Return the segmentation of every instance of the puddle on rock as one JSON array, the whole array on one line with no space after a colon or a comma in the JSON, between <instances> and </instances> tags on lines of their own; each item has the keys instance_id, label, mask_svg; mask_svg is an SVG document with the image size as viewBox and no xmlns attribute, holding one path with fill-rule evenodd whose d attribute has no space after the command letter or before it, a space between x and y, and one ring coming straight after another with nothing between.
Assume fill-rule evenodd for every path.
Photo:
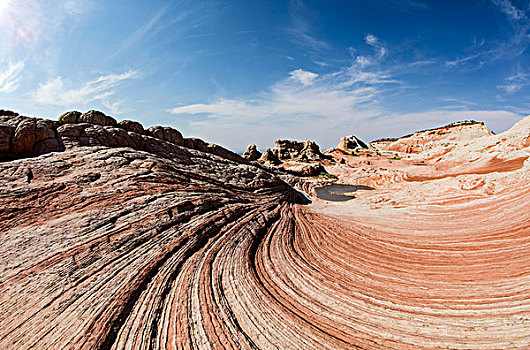
<instances>
[{"instance_id":1,"label":"puddle on rock","mask_svg":"<svg viewBox=\"0 0 530 350\"><path fill-rule=\"evenodd\" d=\"M332 184L328 185L314 189L316 196L321 199L329 201L345 201L350 200L356 197L350 193L355 192L359 190L373 190L374 188L368 186L360 185L348 185Z\"/></svg>"}]
</instances>

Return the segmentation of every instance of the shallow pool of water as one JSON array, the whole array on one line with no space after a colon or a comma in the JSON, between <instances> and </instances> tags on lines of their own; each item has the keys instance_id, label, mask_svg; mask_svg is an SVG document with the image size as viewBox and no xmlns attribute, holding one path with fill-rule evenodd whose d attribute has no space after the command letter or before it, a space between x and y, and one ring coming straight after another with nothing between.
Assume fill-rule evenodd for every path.
<instances>
[{"instance_id":1,"label":"shallow pool of water","mask_svg":"<svg viewBox=\"0 0 530 350\"><path fill-rule=\"evenodd\" d=\"M332 184L317 188L314 190L318 198L329 201L348 201L356 197L351 193L355 192L359 190L373 190L373 188L368 186L358 185L346 185Z\"/></svg>"}]
</instances>

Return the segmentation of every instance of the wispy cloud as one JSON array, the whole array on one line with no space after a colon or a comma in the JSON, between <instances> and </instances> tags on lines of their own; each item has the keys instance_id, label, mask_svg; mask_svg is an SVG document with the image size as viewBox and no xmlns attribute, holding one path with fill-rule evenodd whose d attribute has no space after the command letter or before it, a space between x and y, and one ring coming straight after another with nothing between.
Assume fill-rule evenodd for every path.
<instances>
[{"instance_id":1,"label":"wispy cloud","mask_svg":"<svg viewBox=\"0 0 530 350\"><path fill-rule=\"evenodd\" d=\"M119 47L115 50L111 56L111 58L116 57L123 53L136 44L150 32L157 31L157 25L168 11L171 6L167 4L163 6L150 18L134 32L127 37Z\"/></svg>"},{"instance_id":2,"label":"wispy cloud","mask_svg":"<svg viewBox=\"0 0 530 350\"><path fill-rule=\"evenodd\" d=\"M379 54L379 59L385 56L387 52L387 50L376 36L372 34L367 34L365 37L365 43L370 46L378 50Z\"/></svg>"},{"instance_id":3,"label":"wispy cloud","mask_svg":"<svg viewBox=\"0 0 530 350\"><path fill-rule=\"evenodd\" d=\"M329 49L329 45L317 36L313 27L312 20L314 16L305 5L302 0L291 0L290 3L289 10L291 22L290 26L287 30L287 33L294 43L311 52L318 52Z\"/></svg>"},{"instance_id":4,"label":"wispy cloud","mask_svg":"<svg viewBox=\"0 0 530 350\"><path fill-rule=\"evenodd\" d=\"M512 35L510 41L510 46L506 47L515 50L519 55L522 54L530 42L530 20L526 13L517 6L516 3L509 0L492 0L492 1L506 17L513 29Z\"/></svg>"},{"instance_id":5,"label":"wispy cloud","mask_svg":"<svg viewBox=\"0 0 530 350\"><path fill-rule=\"evenodd\" d=\"M518 7L516 3L509 0L490 0L505 17L511 29L506 37L501 39L493 39L488 41L484 39L480 40L475 39L472 45L464 49L462 54L457 58L445 60L445 66L449 69L457 69L474 70L479 69L490 63L501 60L511 60L524 54L530 44L530 20L525 11Z\"/></svg>"},{"instance_id":6,"label":"wispy cloud","mask_svg":"<svg viewBox=\"0 0 530 350\"><path fill-rule=\"evenodd\" d=\"M509 0L492 0L494 4L498 6L501 10L504 13L510 18L517 21L522 19L526 17L526 16L523 11L518 8Z\"/></svg>"},{"instance_id":7,"label":"wispy cloud","mask_svg":"<svg viewBox=\"0 0 530 350\"><path fill-rule=\"evenodd\" d=\"M252 97L232 98L216 98L213 102L177 106L169 111L178 115L193 115L197 118L189 124L191 132L200 130L202 136L225 144L230 147L237 147L250 140L262 145L270 144L275 137L316 138L324 139L326 143L338 137L338 133L354 128L355 124L362 120L380 115L383 109L376 103L377 97L385 86L397 85L398 81L394 79L387 73L372 66L361 64L355 60L352 64L337 71L322 75L301 69L291 71L286 78L272 85L270 89Z\"/></svg>"},{"instance_id":8,"label":"wispy cloud","mask_svg":"<svg viewBox=\"0 0 530 350\"><path fill-rule=\"evenodd\" d=\"M496 87L508 94L514 93L524 88L525 87L530 85L530 74L526 73L519 72L505 79L505 82Z\"/></svg>"},{"instance_id":9,"label":"wispy cloud","mask_svg":"<svg viewBox=\"0 0 530 350\"><path fill-rule=\"evenodd\" d=\"M423 59L425 60L420 60L409 63L408 64L409 67L421 67L435 65L438 61L434 59Z\"/></svg>"},{"instance_id":10,"label":"wispy cloud","mask_svg":"<svg viewBox=\"0 0 530 350\"><path fill-rule=\"evenodd\" d=\"M428 8L427 4L423 1L419 0L388 0L389 3L393 6L403 11L408 11L412 9L428 9Z\"/></svg>"},{"instance_id":11,"label":"wispy cloud","mask_svg":"<svg viewBox=\"0 0 530 350\"><path fill-rule=\"evenodd\" d=\"M445 62L446 66L453 68L457 68L469 62L478 60L478 59L483 57L485 54L482 52L478 53L476 53L470 54L466 56L460 57L453 60L449 60ZM479 66L483 66L483 62L479 62Z\"/></svg>"},{"instance_id":12,"label":"wispy cloud","mask_svg":"<svg viewBox=\"0 0 530 350\"><path fill-rule=\"evenodd\" d=\"M378 39L375 35L371 34L367 34L365 37L365 42L369 45L373 46L377 45L378 41Z\"/></svg>"},{"instance_id":13,"label":"wispy cloud","mask_svg":"<svg viewBox=\"0 0 530 350\"><path fill-rule=\"evenodd\" d=\"M6 67L0 67L0 92L8 93L16 90L19 86L20 78L20 74L24 68L25 65L23 61L20 61L15 63L10 62Z\"/></svg>"},{"instance_id":14,"label":"wispy cloud","mask_svg":"<svg viewBox=\"0 0 530 350\"><path fill-rule=\"evenodd\" d=\"M131 70L121 74L107 74L81 84L76 88L72 82L59 76L44 83L40 84L34 98L38 104L71 107L82 105L84 106L91 102L98 101L106 104L116 110L119 104L109 102L108 98L114 94L114 89L127 80L131 79L139 75L137 72Z\"/></svg>"}]
</instances>

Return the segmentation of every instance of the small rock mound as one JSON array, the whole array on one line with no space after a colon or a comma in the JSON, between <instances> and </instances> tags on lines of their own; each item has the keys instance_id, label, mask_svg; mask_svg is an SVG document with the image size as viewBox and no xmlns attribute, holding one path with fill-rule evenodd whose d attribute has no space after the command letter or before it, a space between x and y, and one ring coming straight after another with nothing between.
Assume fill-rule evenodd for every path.
<instances>
[{"instance_id":1,"label":"small rock mound","mask_svg":"<svg viewBox=\"0 0 530 350\"><path fill-rule=\"evenodd\" d=\"M355 136L354 135L351 135L347 136L341 137L340 143L338 144L337 148L344 151L349 152L355 151L359 149L368 149L369 147L367 144Z\"/></svg>"},{"instance_id":2,"label":"small rock mound","mask_svg":"<svg viewBox=\"0 0 530 350\"><path fill-rule=\"evenodd\" d=\"M84 113L79 116L78 121L80 123L86 123L99 125L104 126L115 126L117 125L117 121L113 118L104 114L103 112L93 110L87 111L89 112Z\"/></svg>"},{"instance_id":3,"label":"small rock mound","mask_svg":"<svg viewBox=\"0 0 530 350\"><path fill-rule=\"evenodd\" d=\"M255 161L259 159L261 157L262 153L258 151L256 145L254 144L249 144L242 157L251 161Z\"/></svg>"},{"instance_id":4,"label":"small rock mound","mask_svg":"<svg viewBox=\"0 0 530 350\"><path fill-rule=\"evenodd\" d=\"M267 149L261 156L258 161L264 163L275 164L279 164L280 162L277 155L270 149Z\"/></svg>"}]
</instances>

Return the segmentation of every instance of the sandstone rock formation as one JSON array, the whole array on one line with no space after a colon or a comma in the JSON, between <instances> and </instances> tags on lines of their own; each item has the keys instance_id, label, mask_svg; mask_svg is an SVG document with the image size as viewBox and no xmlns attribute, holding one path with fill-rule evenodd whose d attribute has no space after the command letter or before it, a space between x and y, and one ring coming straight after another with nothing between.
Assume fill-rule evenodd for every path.
<instances>
[{"instance_id":1,"label":"sandstone rock formation","mask_svg":"<svg viewBox=\"0 0 530 350\"><path fill-rule=\"evenodd\" d=\"M179 131L174 129L170 127L157 126L153 126L148 129L150 135L155 137L175 144L182 145L184 140L182 135ZM194 146L190 148L195 148Z\"/></svg>"},{"instance_id":2,"label":"sandstone rock formation","mask_svg":"<svg viewBox=\"0 0 530 350\"><path fill-rule=\"evenodd\" d=\"M33 118L27 118L3 111L0 114L8 114L6 115L0 115L0 161L5 160L38 155L45 153L62 150L63 146L56 136L56 132L57 122Z\"/></svg>"},{"instance_id":3,"label":"sandstone rock formation","mask_svg":"<svg viewBox=\"0 0 530 350\"><path fill-rule=\"evenodd\" d=\"M63 123L16 116L0 118L0 131L31 123L35 141L37 124L49 125L62 150L0 162L0 349L186 349L190 348L257 349L512 349L530 347L530 212L527 208L530 195L530 116L505 133L460 141L443 154L425 142L425 151L400 160L375 154L357 156L333 154L345 163L325 167L346 183L371 185L375 190L356 193L356 199L346 202L327 202L314 198L311 204L267 167L214 154L225 152L199 139L183 139L183 145L117 127L80 123ZM297 182L307 193L320 179Z\"/></svg>"},{"instance_id":4,"label":"sandstone rock formation","mask_svg":"<svg viewBox=\"0 0 530 350\"><path fill-rule=\"evenodd\" d=\"M483 122L469 121L452 123L442 127L420 131L402 137L397 139L382 139L371 142L370 145L376 149L380 150L401 152L408 153L419 153L430 149L443 147L445 148L452 147L462 141L469 141L476 138L493 135Z\"/></svg>"},{"instance_id":5,"label":"sandstone rock formation","mask_svg":"<svg viewBox=\"0 0 530 350\"><path fill-rule=\"evenodd\" d=\"M62 124L71 123L77 123L79 122L79 118L82 114L81 112L77 111L69 111L64 113L58 117L58 121Z\"/></svg>"},{"instance_id":6,"label":"sandstone rock formation","mask_svg":"<svg viewBox=\"0 0 530 350\"><path fill-rule=\"evenodd\" d=\"M355 151L359 149L368 149L369 147L367 144L353 135L351 135L347 136L341 137L340 143L338 144L337 148L346 152L351 152Z\"/></svg>"},{"instance_id":7,"label":"sandstone rock formation","mask_svg":"<svg viewBox=\"0 0 530 350\"><path fill-rule=\"evenodd\" d=\"M261 156L258 160L259 162L272 164L273 165L279 164L280 162L277 156L271 149L267 149Z\"/></svg>"},{"instance_id":8,"label":"sandstone rock formation","mask_svg":"<svg viewBox=\"0 0 530 350\"><path fill-rule=\"evenodd\" d=\"M111 117L106 115L99 111L91 110L87 112L80 115L77 120L78 123L86 123L99 125L106 126L114 126L118 125L115 119Z\"/></svg>"},{"instance_id":9,"label":"sandstone rock formation","mask_svg":"<svg viewBox=\"0 0 530 350\"><path fill-rule=\"evenodd\" d=\"M124 129L128 131L134 132L140 134L145 134L145 131L142 125L138 122L130 120L123 120L118 123L119 127Z\"/></svg>"},{"instance_id":10,"label":"sandstone rock formation","mask_svg":"<svg viewBox=\"0 0 530 350\"><path fill-rule=\"evenodd\" d=\"M285 168L289 173L299 176L315 176L326 173L325 167L323 166L319 163L313 163L309 164L303 164Z\"/></svg>"},{"instance_id":11,"label":"sandstone rock formation","mask_svg":"<svg viewBox=\"0 0 530 350\"><path fill-rule=\"evenodd\" d=\"M255 161L259 159L262 155L262 153L258 151L256 146L255 144L252 144L248 145L242 157L251 161Z\"/></svg>"},{"instance_id":12,"label":"sandstone rock formation","mask_svg":"<svg viewBox=\"0 0 530 350\"><path fill-rule=\"evenodd\" d=\"M326 156L322 154L319 147L315 142L307 140L302 142L298 141L288 140L276 140L275 147L271 150L276 156L279 160L283 161L287 160L310 161L314 161L321 160L326 158Z\"/></svg>"}]
</instances>

